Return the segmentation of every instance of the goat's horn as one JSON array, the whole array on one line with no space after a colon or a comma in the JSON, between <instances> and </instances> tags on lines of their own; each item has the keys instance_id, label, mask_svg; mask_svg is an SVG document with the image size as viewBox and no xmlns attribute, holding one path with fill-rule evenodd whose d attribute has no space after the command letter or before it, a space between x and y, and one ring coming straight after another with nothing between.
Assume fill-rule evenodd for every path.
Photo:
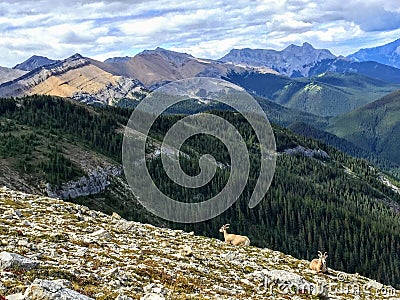
<instances>
[{"instance_id":1,"label":"goat's horn","mask_svg":"<svg viewBox=\"0 0 400 300\"><path fill-rule=\"evenodd\" d=\"M326 253L325 251L324 256L327 255L327 251Z\"/></svg>"},{"instance_id":2,"label":"goat's horn","mask_svg":"<svg viewBox=\"0 0 400 300\"><path fill-rule=\"evenodd\" d=\"M322 256L322 252L320 251L318 251L318 254Z\"/></svg>"}]
</instances>

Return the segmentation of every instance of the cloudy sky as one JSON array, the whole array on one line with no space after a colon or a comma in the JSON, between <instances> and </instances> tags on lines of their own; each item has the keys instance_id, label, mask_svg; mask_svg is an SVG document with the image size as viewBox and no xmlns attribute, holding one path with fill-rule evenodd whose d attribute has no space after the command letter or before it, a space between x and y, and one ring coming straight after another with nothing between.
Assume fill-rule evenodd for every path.
<instances>
[{"instance_id":1,"label":"cloudy sky","mask_svg":"<svg viewBox=\"0 0 400 300\"><path fill-rule=\"evenodd\" d=\"M328 48L335 54L347 55L361 48L381 45L392 41L400 37L400 0L246 0L223 1L215 0L119 0L88 0L84 1L68 0L20 0L4 1L0 0L0 66L11 67L35 54L55 59L65 58L77 52L90 57L101 60L115 56L131 56L145 49L153 49L158 46L173 50L186 52L198 57L219 58L233 48L270 48L280 50L292 43L299 45L306 41L318 48Z\"/></svg>"}]
</instances>

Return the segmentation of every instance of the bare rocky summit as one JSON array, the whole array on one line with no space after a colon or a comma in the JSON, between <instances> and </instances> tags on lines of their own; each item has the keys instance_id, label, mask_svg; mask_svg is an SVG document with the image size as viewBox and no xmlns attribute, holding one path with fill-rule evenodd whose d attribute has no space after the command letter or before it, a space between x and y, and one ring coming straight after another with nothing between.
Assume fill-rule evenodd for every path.
<instances>
[{"instance_id":1,"label":"bare rocky summit","mask_svg":"<svg viewBox=\"0 0 400 300\"><path fill-rule=\"evenodd\" d=\"M17 192L6 188L0 188L0 299L76 299L80 300L97 299L174 299L348 299L400 299L400 292L357 274L348 274L329 269L328 274L318 274L308 269L309 262L297 259L276 251L254 247L234 247L216 239L208 238L177 230L172 230L125 220L115 213L111 216L91 210L86 207L54 199Z\"/></svg>"},{"instance_id":2,"label":"bare rocky summit","mask_svg":"<svg viewBox=\"0 0 400 300\"><path fill-rule=\"evenodd\" d=\"M25 71L31 71L40 67L50 65L55 63L59 61L51 59L50 59L46 57L34 55L25 61L13 67L13 69L17 69Z\"/></svg>"},{"instance_id":3,"label":"bare rocky summit","mask_svg":"<svg viewBox=\"0 0 400 300\"><path fill-rule=\"evenodd\" d=\"M281 74L291 77L308 77L310 69L323 60L328 59L333 59L337 58L328 49L315 49L310 43L303 43L303 46L290 45L281 51L264 49L251 49L247 48L243 49L233 49L226 55L219 60L225 62L230 62L236 64L241 64L249 66L267 67L277 71Z\"/></svg>"},{"instance_id":4,"label":"bare rocky summit","mask_svg":"<svg viewBox=\"0 0 400 300\"><path fill-rule=\"evenodd\" d=\"M17 78L7 75L10 79L0 85L0 97L20 97L28 95L42 94L63 97L69 97L90 104L96 103L101 104L112 105L123 99L138 100L146 96L141 84L136 79L124 77L114 73L114 70L107 65L84 57L79 54L75 54L67 59L37 68ZM12 70L14 71L23 72L19 70Z\"/></svg>"}]
</instances>

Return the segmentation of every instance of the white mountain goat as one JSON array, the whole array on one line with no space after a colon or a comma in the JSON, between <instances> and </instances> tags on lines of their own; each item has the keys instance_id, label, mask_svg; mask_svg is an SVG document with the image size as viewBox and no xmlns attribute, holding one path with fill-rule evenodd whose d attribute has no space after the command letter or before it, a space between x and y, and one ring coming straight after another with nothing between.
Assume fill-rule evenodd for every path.
<instances>
[{"instance_id":1,"label":"white mountain goat","mask_svg":"<svg viewBox=\"0 0 400 300\"><path fill-rule=\"evenodd\" d=\"M228 227L229 229L230 224L225 224L220 228L219 232L223 233L224 235L225 242L236 246L248 246L250 245L250 241L248 237L246 236L239 235L233 234L228 234L227 231Z\"/></svg>"},{"instance_id":2,"label":"white mountain goat","mask_svg":"<svg viewBox=\"0 0 400 300\"><path fill-rule=\"evenodd\" d=\"M310 269L315 271L318 273L322 272L323 273L327 272L326 259L328 256L326 251L323 255L321 251L318 251L318 259L313 259L310 263Z\"/></svg>"}]
</instances>

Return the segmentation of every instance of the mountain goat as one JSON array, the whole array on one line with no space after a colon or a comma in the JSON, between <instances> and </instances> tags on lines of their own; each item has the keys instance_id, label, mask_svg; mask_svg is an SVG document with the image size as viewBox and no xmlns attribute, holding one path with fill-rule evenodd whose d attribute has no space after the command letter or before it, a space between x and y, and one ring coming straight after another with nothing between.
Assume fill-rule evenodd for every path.
<instances>
[{"instance_id":1,"label":"mountain goat","mask_svg":"<svg viewBox=\"0 0 400 300\"><path fill-rule=\"evenodd\" d=\"M227 231L228 227L229 229L230 224L225 224L220 228L219 232L223 233L224 235L225 242L236 246L248 246L250 245L250 241L248 237L246 236L239 235L233 234L228 234Z\"/></svg>"},{"instance_id":2,"label":"mountain goat","mask_svg":"<svg viewBox=\"0 0 400 300\"><path fill-rule=\"evenodd\" d=\"M311 270L315 270L318 274L320 272L324 273L327 272L326 259L328 256L326 251L323 255L321 251L318 251L318 259L313 259L310 263L310 268Z\"/></svg>"}]
</instances>

